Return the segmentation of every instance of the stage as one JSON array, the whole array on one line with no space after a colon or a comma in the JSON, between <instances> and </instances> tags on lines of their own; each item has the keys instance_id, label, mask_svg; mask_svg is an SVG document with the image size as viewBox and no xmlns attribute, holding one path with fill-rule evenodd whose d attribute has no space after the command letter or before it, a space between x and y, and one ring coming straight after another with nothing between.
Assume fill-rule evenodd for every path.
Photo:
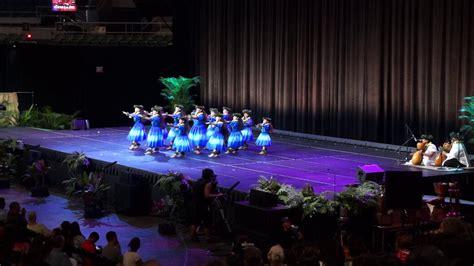
<instances>
[{"instance_id":1,"label":"stage","mask_svg":"<svg viewBox=\"0 0 474 266\"><path fill-rule=\"evenodd\" d=\"M163 173L170 171L180 171L194 180L200 177L202 169L211 168L215 171L220 187L227 188L240 180L240 184L234 190L246 193L256 184L259 176L273 177L284 183L300 188L307 184L312 185L315 191L342 191L345 186L358 183L357 172L360 165L376 164L386 170L409 171L422 171L424 183L442 180L451 180L458 177L468 178L472 172L467 170L457 171L440 171L416 168L402 165L402 160L405 156L405 150L397 151L391 145L380 144L379 148L368 145L355 145L363 142L353 142L349 140L344 143L334 141L311 139L273 134L273 145L269 149L269 154L265 156L259 155L259 147L251 144L248 150L239 152L235 155L222 155L216 158L208 158L209 151L205 151L200 156L189 152L185 158L170 158L174 151L163 151L153 155L145 155L145 146L133 151L128 149L130 144L126 138L129 128L125 127L113 128L99 128L87 130L49 130L33 128L19 127L17 128L0 128L0 138L12 137L32 146L40 145L40 148L67 154L75 151L84 152L89 158L107 163L117 161L117 165L138 172L142 171L151 175Z\"/></svg>"}]
</instances>

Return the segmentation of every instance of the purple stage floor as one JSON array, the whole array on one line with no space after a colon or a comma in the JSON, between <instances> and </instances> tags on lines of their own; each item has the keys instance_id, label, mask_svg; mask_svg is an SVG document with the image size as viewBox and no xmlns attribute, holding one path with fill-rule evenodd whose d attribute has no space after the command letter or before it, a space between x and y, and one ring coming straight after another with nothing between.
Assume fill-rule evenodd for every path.
<instances>
[{"instance_id":1,"label":"purple stage floor","mask_svg":"<svg viewBox=\"0 0 474 266\"><path fill-rule=\"evenodd\" d=\"M181 172L195 180L200 177L201 170L205 168L212 168L218 176L219 186L228 187L238 181L242 183L235 189L242 192L248 192L250 188L256 184L259 176L272 177L301 189L306 184L312 185L316 191L341 191L346 185L358 183L356 167L369 164L377 164L385 169L418 170L409 167L400 165L399 159L404 157L404 153L397 153L391 150L386 150L350 145L278 136L273 136L273 146L269 148L269 155L263 156L258 154L259 147L252 145L245 151L241 151L235 155L222 155L217 158L208 158L209 151L199 155L188 153L185 158L171 159L172 151L162 151L158 154L150 155L144 155L144 146L135 152L128 149L129 143L126 138L129 128L101 128L82 131L63 130L58 131L30 128L0 128L0 138L11 137L19 139L28 144L68 153L76 151L85 152L88 157L108 162L118 161L118 164L155 173L163 173L169 170ZM423 176L447 175L436 171L423 170Z\"/></svg>"}]
</instances>

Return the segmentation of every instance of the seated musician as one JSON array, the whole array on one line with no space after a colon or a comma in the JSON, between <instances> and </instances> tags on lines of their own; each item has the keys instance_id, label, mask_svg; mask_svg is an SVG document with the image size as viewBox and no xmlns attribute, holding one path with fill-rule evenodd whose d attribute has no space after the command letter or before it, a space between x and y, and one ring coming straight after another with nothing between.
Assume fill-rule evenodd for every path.
<instances>
[{"instance_id":1,"label":"seated musician","mask_svg":"<svg viewBox=\"0 0 474 266\"><path fill-rule=\"evenodd\" d=\"M428 134L423 134L421 137L421 141L425 146L425 151L423 152L423 156L422 165L426 166L430 166L434 165L435 157L436 159L437 149L436 145L432 143L433 139L433 136Z\"/></svg>"},{"instance_id":2,"label":"seated musician","mask_svg":"<svg viewBox=\"0 0 474 266\"><path fill-rule=\"evenodd\" d=\"M419 165L430 166L434 165L434 162L436 158L437 150L437 146L432 143L433 139L433 136L428 134L423 134L420 139L420 141L417 145L417 152L410 154L412 155L412 159L404 165ZM414 159L417 157L419 159Z\"/></svg>"},{"instance_id":3,"label":"seated musician","mask_svg":"<svg viewBox=\"0 0 474 266\"><path fill-rule=\"evenodd\" d=\"M445 161L442 164L442 166L449 167L471 167L470 162L468 158L466 149L458 133L452 132L451 134L450 132L451 146L449 153L445 153L447 157Z\"/></svg>"}]
</instances>

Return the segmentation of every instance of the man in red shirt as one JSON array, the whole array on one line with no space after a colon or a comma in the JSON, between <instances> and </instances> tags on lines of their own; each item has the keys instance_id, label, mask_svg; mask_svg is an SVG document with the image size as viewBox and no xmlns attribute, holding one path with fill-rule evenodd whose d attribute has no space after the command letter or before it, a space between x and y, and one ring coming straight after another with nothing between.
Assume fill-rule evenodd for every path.
<instances>
[{"instance_id":1,"label":"man in red shirt","mask_svg":"<svg viewBox=\"0 0 474 266\"><path fill-rule=\"evenodd\" d=\"M83 265L86 266L92 266L94 257L97 255L97 248L95 244L99 239L99 235L97 232L93 232L88 236L90 237L86 240L84 242L81 246L81 248L84 252Z\"/></svg>"}]
</instances>

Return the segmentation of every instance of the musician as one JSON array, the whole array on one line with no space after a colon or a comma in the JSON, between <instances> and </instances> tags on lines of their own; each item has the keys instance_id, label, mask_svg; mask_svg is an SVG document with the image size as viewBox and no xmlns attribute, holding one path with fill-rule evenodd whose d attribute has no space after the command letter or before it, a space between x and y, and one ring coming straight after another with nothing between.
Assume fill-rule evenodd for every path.
<instances>
[{"instance_id":1,"label":"musician","mask_svg":"<svg viewBox=\"0 0 474 266\"><path fill-rule=\"evenodd\" d=\"M430 166L434 165L434 162L436 158L437 152L437 146L432 143L433 139L433 136L429 134L425 134L421 136L421 141L425 146L425 151L423 152L423 156L422 165L426 166Z\"/></svg>"},{"instance_id":2,"label":"musician","mask_svg":"<svg viewBox=\"0 0 474 266\"><path fill-rule=\"evenodd\" d=\"M446 154L447 158L446 159L442 164L442 166L449 167L470 167L470 162L468 158L466 149L460 138L459 134L454 132L453 131L450 135L451 143L451 147L450 151Z\"/></svg>"},{"instance_id":3,"label":"musician","mask_svg":"<svg viewBox=\"0 0 474 266\"><path fill-rule=\"evenodd\" d=\"M420 150L416 152L411 154L413 156L411 160L404 165L416 165L433 166L436 158L437 152L437 146L432 143L433 139L433 136L429 134L423 134L420 139L420 143L417 143L417 147L424 147ZM422 156L423 156L420 164L420 161L414 163L413 160L417 161L417 160L413 158L416 156L421 156L422 153ZM421 154L419 155L418 152L421 152Z\"/></svg>"}]
</instances>

